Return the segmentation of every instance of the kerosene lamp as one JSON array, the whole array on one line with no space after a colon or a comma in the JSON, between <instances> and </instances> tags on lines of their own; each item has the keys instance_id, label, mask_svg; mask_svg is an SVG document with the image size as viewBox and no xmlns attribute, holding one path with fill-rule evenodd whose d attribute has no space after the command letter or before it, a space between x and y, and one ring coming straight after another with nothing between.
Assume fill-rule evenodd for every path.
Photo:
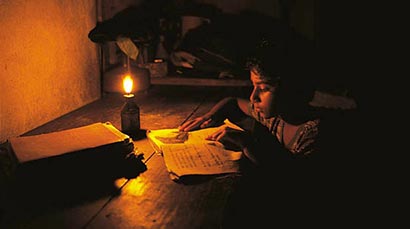
<instances>
[{"instance_id":1,"label":"kerosene lamp","mask_svg":"<svg viewBox=\"0 0 410 229\"><path fill-rule=\"evenodd\" d=\"M121 128L122 132L134 138L134 137L138 136L141 131L140 126L140 109L135 100L134 94L132 94L133 82L133 81L130 75L126 75L123 79L123 87L126 94L124 94L125 102L121 110Z\"/></svg>"}]
</instances>

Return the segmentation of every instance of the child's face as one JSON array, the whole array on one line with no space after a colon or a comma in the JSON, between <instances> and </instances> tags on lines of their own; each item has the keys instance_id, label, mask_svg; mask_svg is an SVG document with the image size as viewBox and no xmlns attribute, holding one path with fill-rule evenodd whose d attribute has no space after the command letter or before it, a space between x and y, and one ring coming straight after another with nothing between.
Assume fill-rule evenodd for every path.
<instances>
[{"instance_id":1,"label":"child's face","mask_svg":"<svg viewBox=\"0 0 410 229\"><path fill-rule=\"evenodd\" d=\"M274 101L276 86L268 83L265 81L263 79L257 72L252 70L250 73L250 78L252 82L253 86L253 90L250 97L250 101L252 102L254 106L256 111L260 112L261 116L265 118L269 118L275 115L274 106Z\"/></svg>"}]
</instances>

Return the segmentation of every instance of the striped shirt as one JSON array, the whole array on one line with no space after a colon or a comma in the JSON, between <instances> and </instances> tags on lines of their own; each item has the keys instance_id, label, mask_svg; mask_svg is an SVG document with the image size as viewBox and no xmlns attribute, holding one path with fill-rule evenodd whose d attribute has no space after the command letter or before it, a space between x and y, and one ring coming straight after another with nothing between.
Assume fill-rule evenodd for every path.
<instances>
[{"instance_id":1,"label":"striped shirt","mask_svg":"<svg viewBox=\"0 0 410 229\"><path fill-rule=\"evenodd\" d=\"M284 129L285 121L280 117L265 118L261 117L260 113L255 110L251 104L249 110L250 114L260 123L268 128L272 135L276 136L279 142L283 144L292 154L300 154L307 155L313 152L315 147L314 146L316 142L318 134L318 127L320 120L318 119L310 120L300 125L294 135L289 142L285 145L283 137L284 135Z\"/></svg>"}]
</instances>

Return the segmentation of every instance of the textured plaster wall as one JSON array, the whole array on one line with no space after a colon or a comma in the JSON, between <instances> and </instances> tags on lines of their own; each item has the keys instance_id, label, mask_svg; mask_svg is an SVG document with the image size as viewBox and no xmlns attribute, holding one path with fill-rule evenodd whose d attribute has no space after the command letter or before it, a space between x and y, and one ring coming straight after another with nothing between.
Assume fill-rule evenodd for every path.
<instances>
[{"instance_id":1,"label":"textured plaster wall","mask_svg":"<svg viewBox=\"0 0 410 229\"><path fill-rule=\"evenodd\" d=\"M6 1L0 0L0 140L0 144L12 136L17 136L56 118L96 100L100 97L100 89L98 55L98 46L87 38L88 32L96 25L96 11L95 0L49 0L45 1L27 0L14 0Z\"/></svg>"}]
</instances>

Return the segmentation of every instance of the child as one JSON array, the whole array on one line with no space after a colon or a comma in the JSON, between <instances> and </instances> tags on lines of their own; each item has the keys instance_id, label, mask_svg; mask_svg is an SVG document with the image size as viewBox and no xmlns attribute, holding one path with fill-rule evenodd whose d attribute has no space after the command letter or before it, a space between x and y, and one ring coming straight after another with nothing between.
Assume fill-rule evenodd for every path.
<instances>
[{"instance_id":1,"label":"child","mask_svg":"<svg viewBox=\"0 0 410 229\"><path fill-rule=\"evenodd\" d=\"M237 150L242 150L247 157L255 164L260 164L271 160L265 160L270 157L277 158L307 157L315 152L320 120L315 114L314 109L308 105L312 98L314 90L312 86L313 80L309 79L312 67L308 64L311 60L305 50L297 50L299 53L291 53L297 51L265 37L260 43L252 57L247 62L253 87L249 100L238 98L226 98L217 103L211 110L204 115L188 121L179 127L180 132L220 125L226 117L235 123L239 123L250 118L254 121L252 127L245 131L240 131L229 128L221 129L208 137L208 140L220 141L225 147Z\"/></svg>"}]
</instances>

